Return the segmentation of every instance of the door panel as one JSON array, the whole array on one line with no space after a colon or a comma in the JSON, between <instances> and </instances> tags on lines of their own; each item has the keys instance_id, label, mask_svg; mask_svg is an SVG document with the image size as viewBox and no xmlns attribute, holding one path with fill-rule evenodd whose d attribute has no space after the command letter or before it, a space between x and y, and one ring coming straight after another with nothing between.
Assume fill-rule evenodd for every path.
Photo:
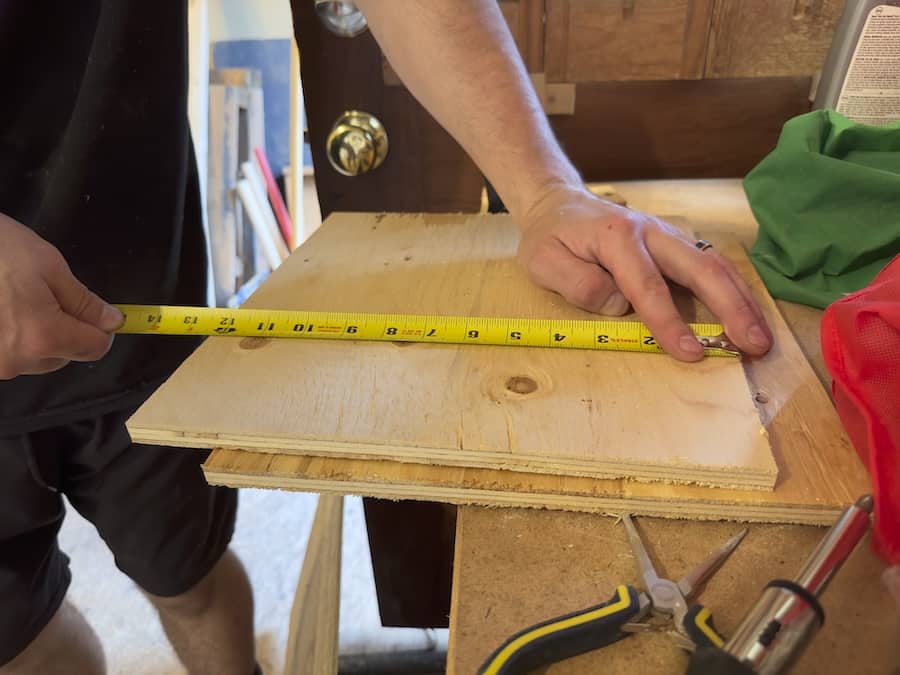
<instances>
[{"instance_id":1,"label":"door panel","mask_svg":"<svg viewBox=\"0 0 900 675\"><path fill-rule=\"evenodd\" d=\"M548 82L588 82L634 80L659 80L698 77L702 75L702 59L708 30L711 0L546 0L545 66Z\"/></svg>"},{"instance_id":2,"label":"door panel","mask_svg":"<svg viewBox=\"0 0 900 675\"><path fill-rule=\"evenodd\" d=\"M844 7L844 0L716 0L711 24L705 76L713 78L734 77L810 76L821 70L831 42L835 27Z\"/></svg>"},{"instance_id":3,"label":"door panel","mask_svg":"<svg viewBox=\"0 0 900 675\"><path fill-rule=\"evenodd\" d=\"M543 72L544 66L544 0L500 0L499 5L518 47L529 72Z\"/></svg>"},{"instance_id":4,"label":"door panel","mask_svg":"<svg viewBox=\"0 0 900 675\"><path fill-rule=\"evenodd\" d=\"M534 73L543 72L544 59L544 0L499 0L498 4L510 31L519 50L520 55L529 72ZM384 59L384 81L387 86L403 86L401 82L386 59Z\"/></svg>"},{"instance_id":5,"label":"door panel","mask_svg":"<svg viewBox=\"0 0 900 675\"><path fill-rule=\"evenodd\" d=\"M809 77L792 78L708 80L677 80L654 82L619 82L580 84L576 86L576 115L551 117L551 122L564 148L586 181L665 178L742 177L774 147L784 121L809 110Z\"/></svg>"}]
</instances>

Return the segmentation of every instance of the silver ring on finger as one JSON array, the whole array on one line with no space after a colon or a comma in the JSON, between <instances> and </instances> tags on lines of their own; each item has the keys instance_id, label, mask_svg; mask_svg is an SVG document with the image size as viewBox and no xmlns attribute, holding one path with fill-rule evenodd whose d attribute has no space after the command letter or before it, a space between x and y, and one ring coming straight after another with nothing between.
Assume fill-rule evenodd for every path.
<instances>
[{"instance_id":1,"label":"silver ring on finger","mask_svg":"<svg viewBox=\"0 0 900 675\"><path fill-rule=\"evenodd\" d=\"M705 240L700 239L695 242L694 246L701 251L705 251L713 248L713 245L709 242Z\"/></svg>"}]
</instances>

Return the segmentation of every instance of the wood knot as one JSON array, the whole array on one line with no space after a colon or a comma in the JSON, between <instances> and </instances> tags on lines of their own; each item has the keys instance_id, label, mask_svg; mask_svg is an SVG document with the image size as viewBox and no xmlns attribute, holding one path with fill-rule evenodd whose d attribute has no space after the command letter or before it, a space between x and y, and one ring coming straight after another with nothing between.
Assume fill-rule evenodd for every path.
<instances>
[{"instance_id":1,"label":"wood knot","mask_svg":"<svg viewBox=\"0 0 900 675\"><path fill-rule=\"evenodd\" d=\"M540 369L521 365L512 372L518 372L518 375L510 375L508 369L499 366L495 369L489 367L481 379L480 388L483 395L493 402L518 404L551 395L554 390L554 383L548 374Z\"/></svg>"},{"instance_id":2,"label":"wood knot","mask_svg":"<svg viewBox=\"0 0 900 675\"><path fill-rule=\"evenodd\" d=\"M259 349L267 345L271 340L267 338L259 337L246 337L240 341L239 346L242 349L246 349L250 350Z\"/></svg>"},{"instance_id":3,"label":"wood knot","mask_svg":"<svg viewBox=\"0 0 900 675\"><path fill-rule=\"evenodd\" d=\"M517 394L526 395L532 393L537 390L538 386L536 381L530 377L522 376L513 376L506 381L506 389Z\"/></svg>"}]
</instances>

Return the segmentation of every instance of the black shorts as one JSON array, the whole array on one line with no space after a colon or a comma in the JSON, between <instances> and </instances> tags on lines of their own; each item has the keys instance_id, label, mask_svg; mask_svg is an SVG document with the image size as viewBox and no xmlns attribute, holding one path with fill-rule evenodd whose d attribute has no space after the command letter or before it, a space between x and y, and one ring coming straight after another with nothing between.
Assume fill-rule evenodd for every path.
<instances>
[{"instance_id":1,"label":"black shorts","mask_svg":"<svg viewBox=\"0 0 900 675\"><path fill-rule=\"evenodd\" d=\"M174 596L188 591L212 569L228 547L233 531L238 498L235 490L208 486L200 468L207 452L132 444L124 425L131 409L62 427L11 437L0 437L0 666L16 657L42 630L61 605L71 579L67 557L58 547L57 535L65 513L62 495L96 528L114 554L116 565L145 591L160 596Z\"/></svg>"}]
</instances>

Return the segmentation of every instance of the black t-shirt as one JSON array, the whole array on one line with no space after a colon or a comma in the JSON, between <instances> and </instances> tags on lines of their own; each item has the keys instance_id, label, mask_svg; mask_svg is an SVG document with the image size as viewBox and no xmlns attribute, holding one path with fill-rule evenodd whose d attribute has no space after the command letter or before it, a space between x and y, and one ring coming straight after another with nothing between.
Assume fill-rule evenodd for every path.
<instances>
[{"instance_id":1,"label":"black t-shirt","mask_svg":"<svg viewBox=\"0 0 900 675\"><path fill-rule=\"evenodd\" d=\"M183 1L113 0L0 0L0 62L4 76L4 90L0 107L0 211L23 223L60 250L76 277L105 300L120 303L202 304L205 297L205 255L197 179L187 119L187 3ZM197 346L195 339L146 336L116 336L111 352L96 364L73 363L54 373L0 381L0 436L56 425L129 406L145 398Z\"/></svg>"}]
</instances>

